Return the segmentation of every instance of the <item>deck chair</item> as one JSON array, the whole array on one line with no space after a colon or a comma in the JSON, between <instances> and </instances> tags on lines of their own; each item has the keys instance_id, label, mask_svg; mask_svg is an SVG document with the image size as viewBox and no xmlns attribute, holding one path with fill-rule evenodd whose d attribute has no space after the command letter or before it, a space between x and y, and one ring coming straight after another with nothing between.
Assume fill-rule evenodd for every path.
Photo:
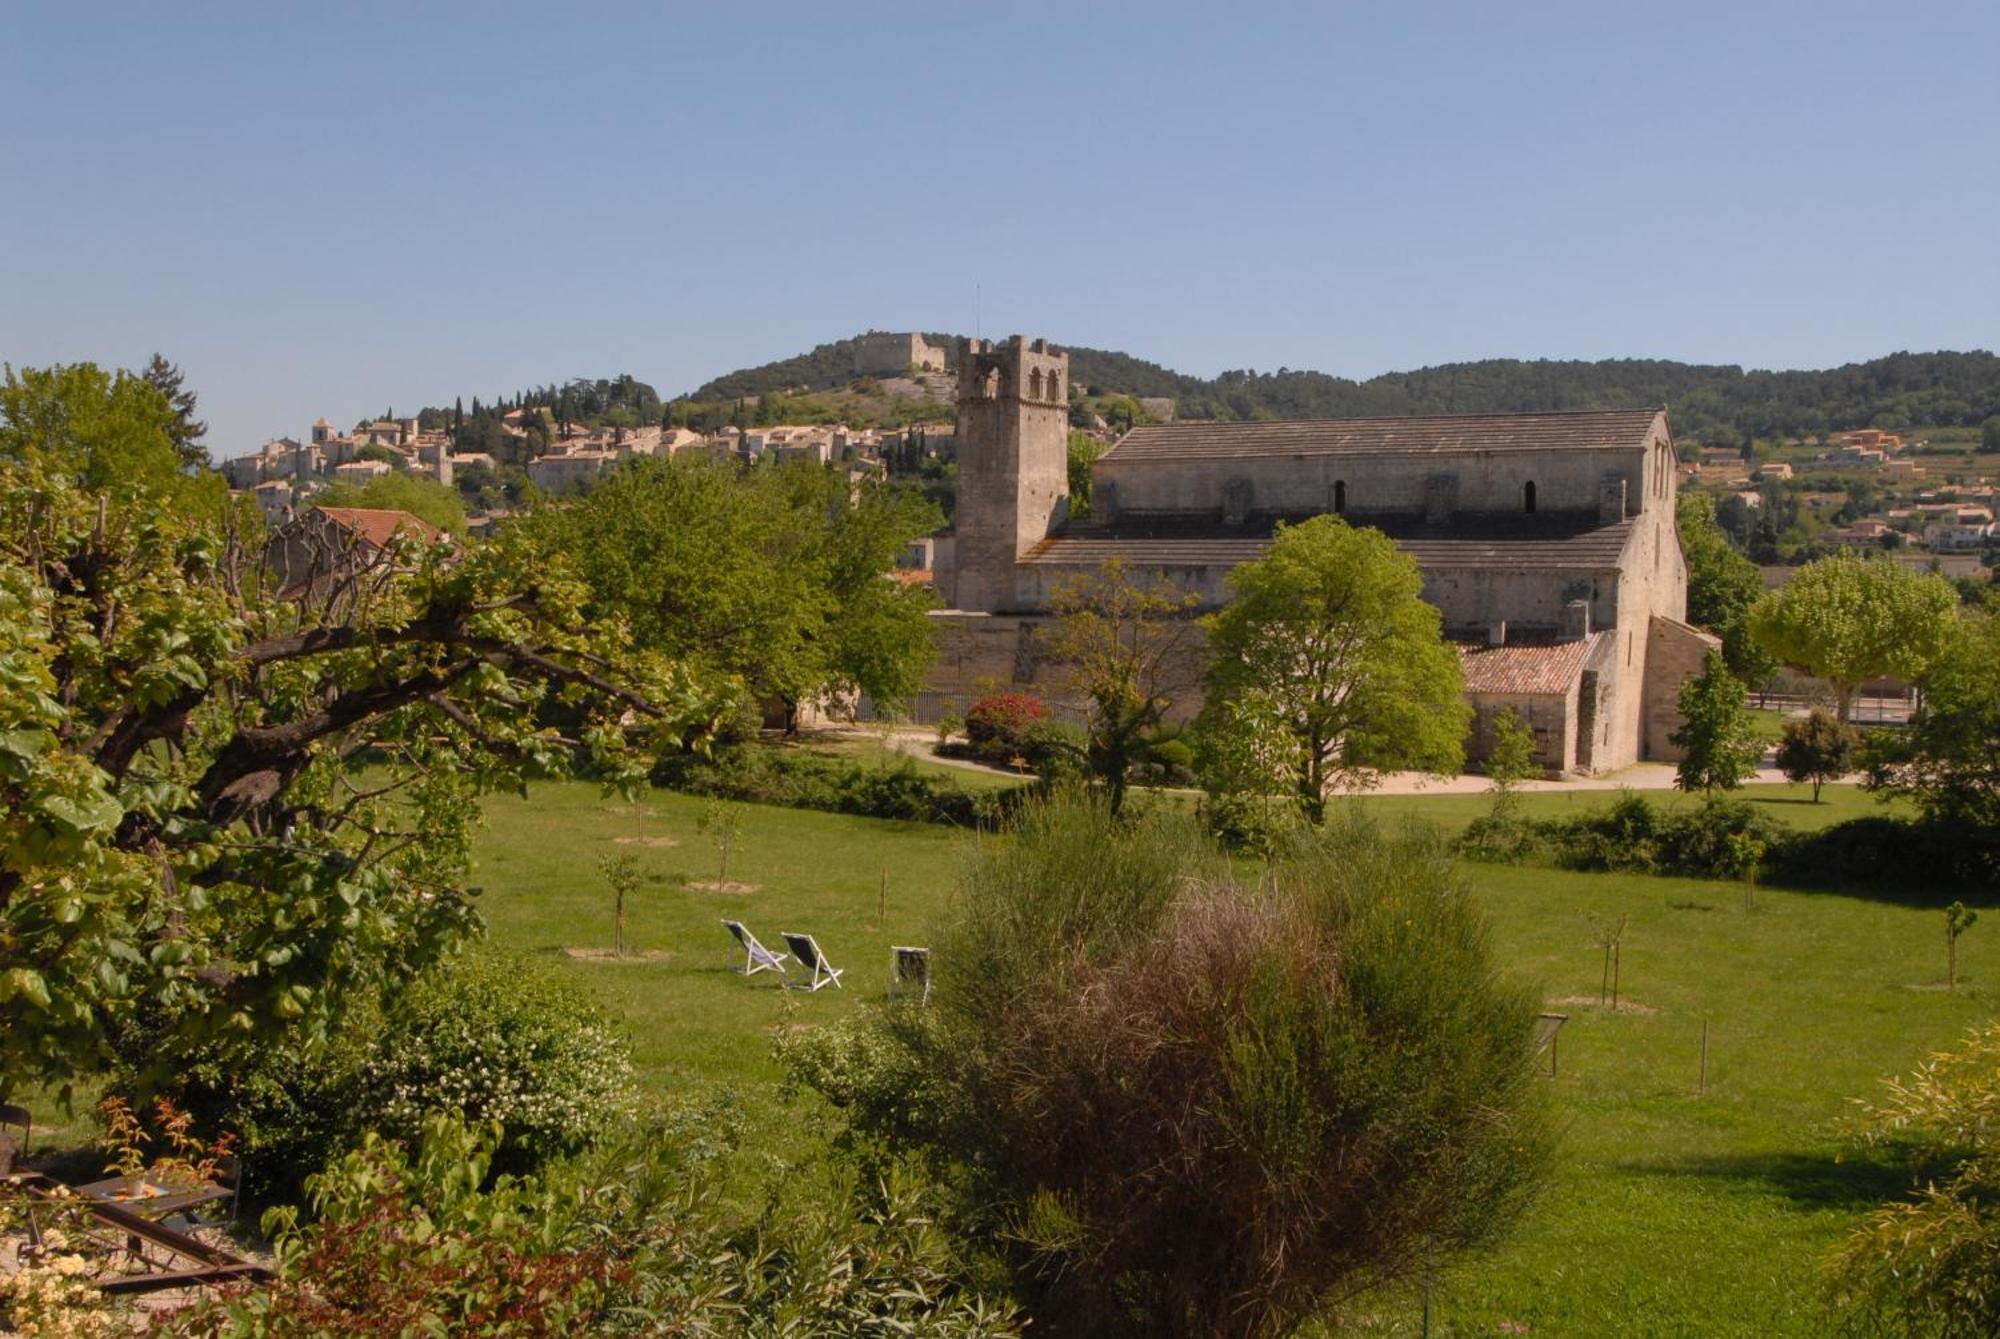
<instances>
[{"instance_id":1,"label":"deck chair","mask_svg":"<svg viewBox=\"0 0 2000 1339\"><path fill-rule=\"evenodd\" d=\"M828 962L813 936L784 931L781 936L792 951L792 955L801 966L810 968L812 973L810 984L804 988L815 991L830 984L840 989L841 969L836 969Z\"/></svg>"},{"instance_id":2,"label":"deck chair","mask_svg":"<svg viewBox=\"0 0 2000 1339\"><path fill-rule=\"evenodd\" d=\"M747 978L765 970L777 970L781 976L789 974L783 964L789 955L775 954L765 948L741 922L725 919L721 922L746 953L745 964L739 971Z\"/></svg>"},{"instance_id":3,"label":"deck chair","mask_svg":"<svg viewBox=\"0 0 2000 1339\"><path fill-rule=\"evenodd\" d=\"M1559 1013L1540 1013L1536 1027L1534 1046L1536 1055L1545 1049L1550 1055L1550 1073L1552 1077L1556 1075L1558 1058L1557 1046L1559 1033L1569 1015Z\"/></svg>"},{"instance_id":4,"label":"deck chair","mask_svg":"<svg viewBox=\"0 0 2000 1339\"><path fill-rule=\"evenodd\" d=\"M926 947L892 946L892 958L888 994L895 999L907 989L920 989L920 1002L927 1005L931 989L930 950Z\"/></svg>"}]
</instances>

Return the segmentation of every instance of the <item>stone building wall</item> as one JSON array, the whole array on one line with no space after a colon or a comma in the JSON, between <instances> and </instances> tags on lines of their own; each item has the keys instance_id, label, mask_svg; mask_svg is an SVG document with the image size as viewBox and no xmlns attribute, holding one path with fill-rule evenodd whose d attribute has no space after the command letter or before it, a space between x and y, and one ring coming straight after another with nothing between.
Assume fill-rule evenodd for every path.
<instances>
[{"instance_id":1,"label":"stone building wall","mask_svg":"<svg viewBox=\"0 0 2000 1339\"><path fill-rule=\"evenodd\" d=\"M1473 724L1465 746L1468 761L1484 760L1493 747L1495 722L1502 712L1510 709L1531 729L1536 743L1535 757L1545 770L1559 774L1578 771L1578 687L1574 685L1564 694L1481 694L1471 700L1474 708Z\"/></svg>"},{"instance_id":2,"label":"stone building wall","mask_svg":"<svg viewBox=\"0 0 2000 1339\"><path fill-rule=\"evenodd\" d=\"M1534 484L1536 513L1599 514L1603 483L1612 475L1626 483L1627 511L1636 511L1648 486L1646 450L1628 451L1481 452L1449 455L1333 455L1121 461L1114 451L1093 468L1093 498L1109 497L1117 514L1216 514L1224 510L1225 491L1247 489L1248 510L1293 515L1335 511L1337 491L1346 515L1424 515L1431 504L1432 480L1449 480L1448 513L1517 514L1524 512L1527 484Z\"/></svg>"},{"instance_id":3,"label":"stone building wall","mask_svg":"<svg viewBox=\"0 0 2000 1339\"><path fill-rule=\"evenodd\" d=\"M1686 680L1700 674L1707 651L1720 648L1720 639L1672 617L1655 616L1652 621L1651 656L1645 663L1643 720L1647 756L1661 761L1678 762L1682 753L1668 738L1681 727L1682 719L1678 710L1678 693Z\"/></svg>"},{"instance_id":4,"label":"stone building wall","mask_svg":"<svg viewBox=\"0 0 2000 1339\"><path fill-rule=\"evenodd\" d=\"M926 341L921 334L876 332L871 331L856 340L853 357L853 372L856 377L901 377L913 366L923 371L940 372L945 370L945 354L943 349Z\"/></svg>"},{"instance_id":5,"label":"stone building wall","mask_svg":"<svg viewBox=\"0 0 2000 1339\"><path fill-rule=\"evenodd\" d=\"M959 479L950 597L954 608L984 612L1012 611L1023 607L1016 586L1016 565L1029 548L1049 535L1067 515L1068 355L1017 335L1004 344L971 340L961 341L959 357L957 446Z\"/></svg>"}]
</instances>

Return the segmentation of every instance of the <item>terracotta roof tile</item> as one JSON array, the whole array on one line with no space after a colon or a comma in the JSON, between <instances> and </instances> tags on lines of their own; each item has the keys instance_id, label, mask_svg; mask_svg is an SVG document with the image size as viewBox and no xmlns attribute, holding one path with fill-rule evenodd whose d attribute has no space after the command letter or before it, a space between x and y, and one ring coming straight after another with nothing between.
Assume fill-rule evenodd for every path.
<instances>
[{"instance_id":1,"label":"terracotta roof tile","mask_svg":"<svg viewBox=\"0 0 2000 1339\"><path fill-rule=\"evenodd\" d=\"M1464 667L1466 692L1477 694L1565 694L1578 678L1592 649L1608 633L1598 632L1578 640L1545 645L1460 646Z\"/></svg>"},{"instance_id":2,"label":"terracotta roof tile","mask_svg":"<svg viewBox=\"0 0 2000 1339\"><path fill-rule=\"evenodd\" d=\"M414 533L424 544L435 544L445 537L444 532L411 513L397 509L375 509L332 507L319 507L319 512L376 549L386 548L400 530Z\"/></svg>"}]
</instances>

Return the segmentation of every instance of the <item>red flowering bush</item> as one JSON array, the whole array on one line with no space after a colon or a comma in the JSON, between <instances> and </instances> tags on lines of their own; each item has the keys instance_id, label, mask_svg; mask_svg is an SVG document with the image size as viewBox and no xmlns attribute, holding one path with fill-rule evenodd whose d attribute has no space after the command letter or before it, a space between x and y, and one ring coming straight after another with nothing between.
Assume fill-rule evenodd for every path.
<instances>
[{"instance_id":1,"label":"red flowering bush","mask_svg":"<svg viewBox=\"0 0 2000 1339\"><path fill-rule=\"evenodd\" d=\"M1006 692L989 695L975 702L966 713L965 733L974 750L982 754L1009 757L1024 753L1031 730L1048 715L1045 703L1030 693Z\"/></svg>"}]
</instances>

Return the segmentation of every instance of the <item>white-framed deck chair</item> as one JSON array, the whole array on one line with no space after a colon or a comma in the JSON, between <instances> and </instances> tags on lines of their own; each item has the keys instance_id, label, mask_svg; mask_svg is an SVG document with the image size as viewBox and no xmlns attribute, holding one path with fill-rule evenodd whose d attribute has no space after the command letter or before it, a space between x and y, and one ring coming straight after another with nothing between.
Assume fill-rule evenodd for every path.
<instances>
[{"instance_id":1,"label":"white-framed deck chair","mask_svg":"<svg viewBox=\"0 0 2000 1339\"><path fill-rule=\"evenodd\" d=\"M789 974L783 964L789 955L770 952L757 939L741 922L725 919L721 922L746 953L744 966L739 971L747 978L765 970L776 970L781 976Z\"/></svg>"},{"instance_id":2,"label":"white-framed deck chair","mask_svg":"<svg viewBox=\"0 0 2000 1339\"><path fill-rule=\"evenodd\" d=\"M921 1003L927 1004L931 990L930 950L926 947L892 946L892 956L888 994L890 998L897 998L908 990L919 991Z\"/></svg>"},{"instance_id":3,"label":"white-framed deck chair","mask_svg":"<svg viewBox=\"0 0 2000 1339\"><path fill-rule=\"evenodd\" d=\"M1557 1047L1560 1030L1569 1017L1565 1014L1544 1012L1538 1015L1535 1036L1535 1052L1548 1051L1550 1058L1550 1073L1552 1077L1557 1074L1558 1052Z\"/></svg>"},{"instance_id":4,"label":"white-framed deck chair","mask_svg":"<svg viewBox=\"0 0 2000 1339\"><path fill-rule=\"evenodd\" d=\"M781 934L799 965L810 969L812 973L810 984L803 987L815 992L829 983L839 989L842 970L833 967L820 949L812 935L785 932Z\"/></svg>"}]
</instances>

